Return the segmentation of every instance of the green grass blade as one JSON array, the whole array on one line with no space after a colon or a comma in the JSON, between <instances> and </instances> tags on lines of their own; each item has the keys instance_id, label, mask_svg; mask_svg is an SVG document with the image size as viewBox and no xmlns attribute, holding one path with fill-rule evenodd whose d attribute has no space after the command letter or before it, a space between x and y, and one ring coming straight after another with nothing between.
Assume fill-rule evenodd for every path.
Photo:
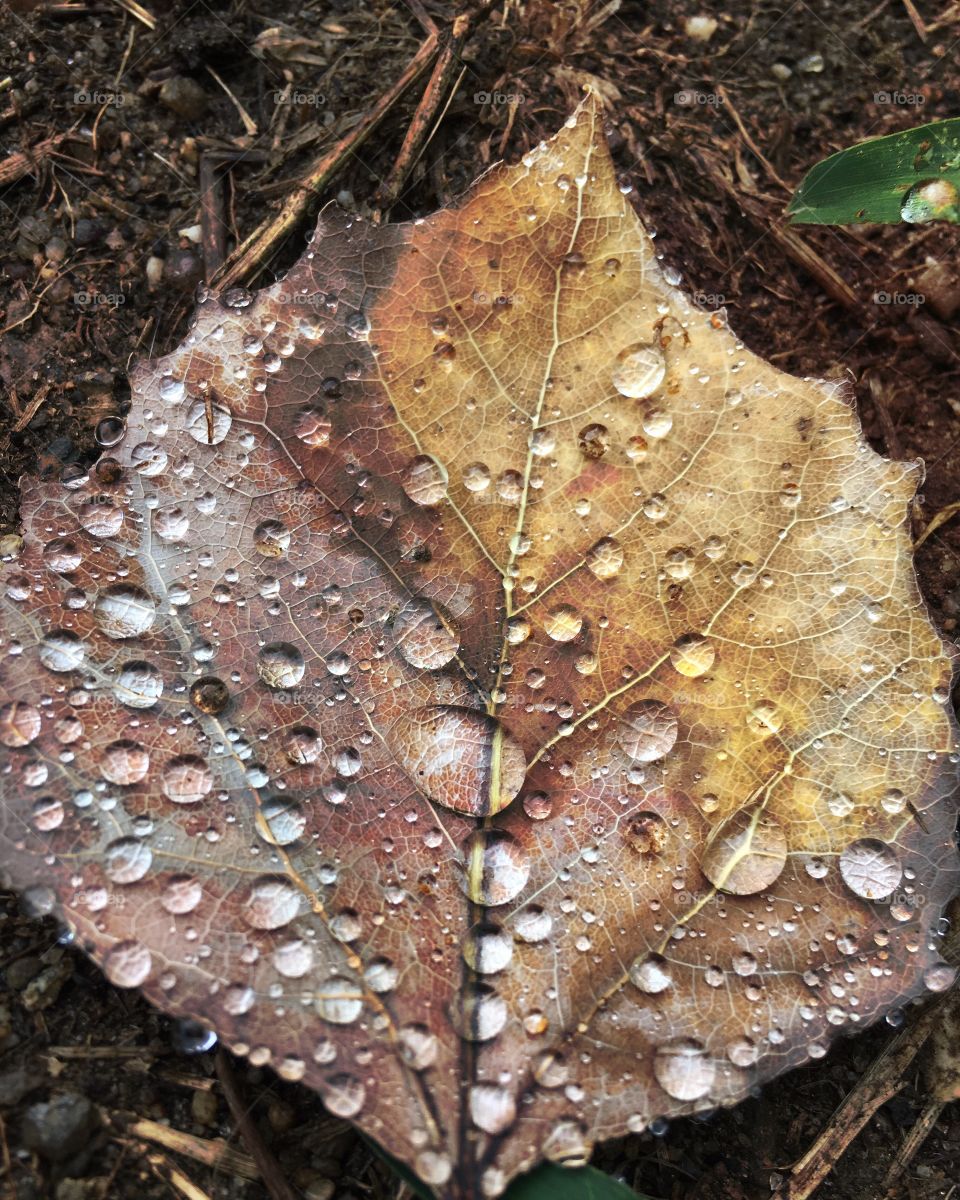
<instances>
[{"instance_id":1,"label":"green grass blade","mask_svg":"<svg viewBox=\"0 0 960 1200\"><path fill-rule=\"evenodd\" d=\"M821 224L890 223L922 223L933 220L960 222L960 118L950 118L854 145L818 162L805 176L786 210L794 223Z\"/></svg>"}]
</instances>

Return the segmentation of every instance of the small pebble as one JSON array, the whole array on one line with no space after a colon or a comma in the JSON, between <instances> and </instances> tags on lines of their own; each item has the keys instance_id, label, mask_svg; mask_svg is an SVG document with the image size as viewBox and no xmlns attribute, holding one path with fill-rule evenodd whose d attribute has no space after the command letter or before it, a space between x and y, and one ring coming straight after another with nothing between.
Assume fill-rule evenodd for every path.
<instances>
[{"instance_id":1,"label":"small pebble","mask_svg":"<svg viewBox=\"0 0 960 1200\"><path fill-rule=\"evenodd\" d=\"M203 116L208 107L209 99L203 88L191 78L183 76L173 76L162 84L159 93L159 100L164 106L187 120L196 120Z\"/></svg>"},{"instance_id":2,"label":"small pebble","mask_svg":"<svg viewBox=\"0 0 960 1200\"><path fill-rule=\"evenodd\" d=\"M694 41L706 42L710 40L716 31L718 24L717 20L711 16L701 15L686 18L684 25L684 31L687 37Z\"/></svg>"},{"instance_id":3,"label":"small pebble","mask_svg":"<svg viewBox=\"0 0 960 1200\"><path fill-rule=\"evenodd\" d=\"M23 1143L48 1161L61 1162L73 1157L88 1145L91 1136L101 1122L95 1106L84 1096L67 1092L55 1097L49 1101L31 1105L24 1115L21 1134Z\"/></svg>"},{"instance_id":4,"label":"small pebble","mask_svg":"<svg viewBox=\"0 0 960 1200\"><path fill-rule=\"evenodd\" d=\"M164 260L152 254L147 260L145 270L146 277L149 289L153 290L158 287L163 277L165 266Z\"/></svg>"}]
</instances>

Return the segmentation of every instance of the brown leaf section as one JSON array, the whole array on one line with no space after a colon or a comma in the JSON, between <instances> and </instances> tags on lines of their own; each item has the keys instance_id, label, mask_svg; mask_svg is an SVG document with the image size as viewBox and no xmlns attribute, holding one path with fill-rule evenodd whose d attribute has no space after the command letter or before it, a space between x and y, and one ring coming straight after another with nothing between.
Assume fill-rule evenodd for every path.
<instances>
[{"instance_id":1,"label":"brown leaf section","mask_svg":"<svg viewBox=\"0 0 960 1200\"><path fill-rule=\"evenodd\" d=\"M596 1140L734 1100L781 1070L824 1055L830 1040L950 981L937 950L937 920L957 881L951 663L916 591L905 519L918 468L875 456L838 387L779 374L665 280L647 236L616 183L592 98L552 141L483 177L458 207L408 225L375 227L327 209L306 254L285 279L255 296L237 289L201 301L192 333L172 356L137 368L125 438L89 477L24 487L22 555L4 568L3 868L40 909L56 908L117 985L142 987L162 1008L210 1022L235 1050L319 1089L331 1111L354 1120L446 1197L492 1196L540 1157L578 1164Z\"/></svg>"}]
</instances>

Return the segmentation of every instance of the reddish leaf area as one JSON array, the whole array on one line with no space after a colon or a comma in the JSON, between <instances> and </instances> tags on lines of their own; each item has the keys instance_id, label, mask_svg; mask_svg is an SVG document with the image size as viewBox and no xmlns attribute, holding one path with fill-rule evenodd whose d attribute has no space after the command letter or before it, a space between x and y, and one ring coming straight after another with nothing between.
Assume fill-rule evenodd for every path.
<instances>
[{"instance_id":1,"label":"reddish leaf area","mask_svg":"<svg viewBox=\"0 0 960 1200\"><path fill-rule=\"evenodd\" d=\"M831 1039L951 981L937 951L937 918L956 886L952 664L917 594L905 518L917 468L880 459L861 440L855 415L836 386L789 378L759 360L662 277L649 238L618 188L591 98L550 144L483 177L459 206L411 224L381 227L326 209L308 251L283 281L255 295L237 289L201 301L192 333L172 356L136 368L125 434L90 475L23 487L23 550L4 567L2 867L39 909L57 911L118 986L141 987L161 1008L209 1022L234 1050L318 1089L332 1112L354 1120L445 1197L492 1196L540 1158L580 1164L595 1140L735 1100L776 1073L824 1054Z\"/></svg>"}]
</instances>

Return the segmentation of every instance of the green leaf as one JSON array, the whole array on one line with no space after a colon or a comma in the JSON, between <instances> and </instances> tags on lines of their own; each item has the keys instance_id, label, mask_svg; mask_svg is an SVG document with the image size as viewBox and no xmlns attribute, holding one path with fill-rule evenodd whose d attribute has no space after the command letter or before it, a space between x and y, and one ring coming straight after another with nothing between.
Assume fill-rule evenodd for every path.
<instances>
[{"instance_id":1,"label":"green leaf","mask_svg":"<svg viewBox=\"0 0 960 1200\"><path fill-rule=\"evenodd\" d=\"M545 1162L531 1172L514 1180L504 1195L503 1200L651 1200L593 1167L565 1168ZM435 1200L435 1193L404 1165L388 1154L371 1139L364 1137L370 1149L394 1171L421 1200Z\"/></svg>"},{"instance_id":2,"label":"green leaf","mask_svg":"<svg viewBox=\"0 0 960 1200\"><path fill-rule=\"evenodd\" d=\"M630 1188L593 1167L565 1168L548 1163L542 1165L529 1174L520 1177L511 1184L504 1196L504 1200L647 1200Z\"/></svg>"},{"instance_id":3,"label":"green leaf","mask_svg":"<svg viewBox=\"0 0 960 1200\"><path fill-rule=\"evenodd\" d=\"M934 220L960 222L960 118L951 118L860 143L821 160L806 174L786 210L794 223L825 224L883 223L923 223Z\"/></svg>"}]
</instances>

